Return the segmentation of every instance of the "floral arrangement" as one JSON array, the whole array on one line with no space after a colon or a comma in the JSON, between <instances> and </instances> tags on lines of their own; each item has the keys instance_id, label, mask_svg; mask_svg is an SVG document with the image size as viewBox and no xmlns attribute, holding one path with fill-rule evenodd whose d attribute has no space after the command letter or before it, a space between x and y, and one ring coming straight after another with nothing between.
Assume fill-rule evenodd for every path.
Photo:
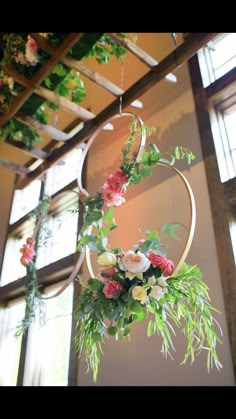
<instances>
[{"instance_id":1,"label":"floral arrangement","mask_svg":"<svg viewBox=\"0 0 236 419\"><path fill-rule=\"evenodd\" d=\"M217 323L211 312L220 312L211 305L207 286L197 265L191 266L184 262L179 271L175 272L174 262L166 257L165 246L161 243L158 231L146 231L143 238L134 245L134 250L124 250L118 247L114 248L110 247L107 236L117 226L114 219L113 208L124 204L126 191L131 184L139 184L143 178L152 174L152 169L160 163L173 165L176 160L186 158L189 165L195 157L191 151L182 147L176 147L168 153L168 158L163 158L156 145L149 143L150 151L144 150L139 161L136 153L131 151L135 145L136 135L141 132L134 119L131 125L131 133L122 150L122 158L119 170L110 175L107 180L94 196L81 196L84 206L84 222L79 238L78 249L82 251L85 244L91 251L96 250L98 255L99 272L95 275L90 273L91 277L87 281L81 277L82 290L75 313L75 317L78 322L78 330L75 337L75 346L81 357L84 353L88 371L92 369L94 382L96 381L102 348L105 337L109 335L121 340L130 335L132 326L135 322L149 319L147 329L147 335L152 336L155 332L162 337L162 346L161 350L165 356L171 355L170 350L174 348L171 334L175 334L173 326L181 328L187 340L187 345L183 363L189 359L193 362L196 355L204 349L207 353L207 369L215 365L218 369L222 367L216 351L216 341L221 342L219 337L214 327ZM162 228L161 233L177 238L176 232L178 225L165 224ZM140 128L150 134L149 130L144 125ZM97 229L95 234L92 229Z\"/></svg>"}]
</instances>

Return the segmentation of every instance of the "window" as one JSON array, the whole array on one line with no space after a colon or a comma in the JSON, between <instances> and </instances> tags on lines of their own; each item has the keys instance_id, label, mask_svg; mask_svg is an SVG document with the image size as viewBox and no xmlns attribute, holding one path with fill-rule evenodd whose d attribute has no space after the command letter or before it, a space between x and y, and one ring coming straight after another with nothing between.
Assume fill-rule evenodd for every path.
<instances>
[{"instance_id":1,"label":"window","mask_svg":"<svg viewBox=\"0 0 236 419\"><path fill-rule=\"evenodd\" d=\"M223 34L218 37L213 41L212 41L205 47L198 52L198 56L202 77L203 82L203 86L206 87L225 74L230 70L236 66L236 33L230 33L226 34Z\"/></svg>"},{"instance_id":2,"label":"window","mask_svg":"<svg viewBox=\"0 0 236 419\"><path fill-rule=\"evenodd\" d=\"M10 219L10 224L12 224L22 217L28 213L36 207L38 203L41 185L41 181L37 180L31 183L25 188L22 190L15 190L14 195Z\"/></svg>"},{"instance_id":3,"label":"window","mask_svg":"<svg viewBox=\"0 0 236 419\"><path fill-rule=\"evenodd\" d=\"M217 105L210 114L212 130L218 163L221 181L224 182L236 176L236 106L234 105L229 107L225 109L221 106Z\"/></svg>"},{"instance_id":4,"label":"window","mask_svg":"<svg viewBox=\"0 0 236 419\"><path fill-rule=\"evenodd\" d=\"M215 233L219 264L224 295L231 346L233 362L235 371L236 365L235 339L236 335L236 318L235 309L236 291L235 287L236 277L236 215L235 211L236 195L236 66L236 33L222 34L196 55L190 59L189 64L190 75L192 80L192 87L196 106L196 110L203 153L210 200L212 209L212 216Z\"/></svg>"},{"instance_id":5,"label":"window","mask_svg":"<svg viewBox=\"0 0 236 419\"><path fill-rule=\"evenodd\" d=\"M45 300L45 324L41 327L38 321L33 324L30 329L29 342L27 349L26 362L23 385L38 386L66 386L68 381L68 374L70 347L70 340L72 313L72 301L73 287L71 284L61 295L54 299ZM50 296L60 288L56 287L48 287L45 291L46 296Z\"/></svg>"},{"instance_id":6,"label":"window","mask_svg":"<svg viewBox=\"0 0 236 419\"><path fill-rule=\"evenodd\" d=\"M15 386L17 382L17 378L19 362L21 346L22 337L15 337L16 328L18 321L20 321L24 314L24 301L21 300L8 305L7 308L1 310L1 314L0 339L0 386Z\"/></svg>"},{"instance_id":7,"label":"window","mask_svg":"<svg viewBox=\"0 0 236 419\"><path fill-rule=\"evenodd\" d=\"M228 33L219 36L198 52L198 56L203 86L205 87L210 86L206 89L206 93L209 99L209 105L211 125L221 182L225 182L230 179L236 177L236 137L235 133L236 125L236 87L234 83L226 88L227 83L224 78L224 82L221 81L225 75L236 66L236 33ZM221 82L222 84L222 89L219 88Z\"/></svg>"},{"instance_id":8,"label":"window","mask_svg":"<svg viewBox=\"0 0 236 419\"><path fill-rule=\"evenodd\" d=\"M34 181L28 186L22 190L16 190L13 197L12 208L1 272L0 295L0 303L2 307L0 311L1 320L0 327L0 385L16 385L45 386L68 386L69 371L77 367L71 368L69 361L75 362L74 349L71 333L72 328L73 294L78 284L70 285L60 296L53 299L45 300L45 325L41 327L38 319L30 325L24 340L20 337L16 338L14 336L18 322L24 317L25 302L22 297L25 288L26 270L20 262L20 249L25 242L25 239L33 234L35 227L35 217L30 217L30 213L37 207L39 202L45 194L50 195L53 199L44 227L51 231L51 236L38 248L36 262L40 284L40 288L45 295L49 295L61 288L73 268L77 242L79 214L78 210L77 177L78 163L82 153L80 148L72 151L64 160L63 164L56 165L49 170L44 181ZM76 385L75 376L70 381ZM54 265L56 261L60 261L58 265Z\"/></svg>"}]
</instances>

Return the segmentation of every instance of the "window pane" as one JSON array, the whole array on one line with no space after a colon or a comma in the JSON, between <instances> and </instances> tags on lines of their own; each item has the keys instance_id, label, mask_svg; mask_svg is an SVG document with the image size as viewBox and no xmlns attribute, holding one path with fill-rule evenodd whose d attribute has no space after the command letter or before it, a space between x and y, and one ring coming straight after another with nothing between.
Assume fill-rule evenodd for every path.
<instances>
[{"instance_id":1,"label":"window pane","mask_svg":"<svg viewBox=\"0 0 236 419\"><path fill-rule=\"evenodd\" d=\"M36 321L31 327L29 336L23 385L38 386L66 386L68 382L68 374L71 330L72 312L72 305L73 285L71 284L61 295L51 300L46 300L45 313L45 325L41 326ZM48 289L48 295L55 293L58 288ZM61 282L60 286L64 285Z\"/></svg>"},{"instance_id":2,"label":"window pane","mask_svg":"<svg viewBox=\"0 0 236 419\"><path fill-rule=\"evenodd\" d=\"M206 87L217 79L221 77L225 74L230 70L235 67L236 63L236 33L227 33L229 34L224 34L218 37L213 41L209 43L206 47L202 48L198 53L199 63L203 82L203 86Z\"/></svg>"},{"instance_id":3,"label":"window pane","mask_svg":"<svg viewBox=\"0 0 236 419\"><path fill-rule=\"evenodd\" d=\"M36 180L31 183L25 188L21 190L15 190L14 194L12 207L10 219L10 224L12 224L35 208L38 204L41 185L41 181L37 180Z\"/></svg>"},{"instance_id":4,"label":"window pane","mask_svg":"<svg viewBox=\"0 0 236 419\"><path fill-rule=\"evenodd\" d=\"M62 197L58 203L58 212L60 208L65 208L54 215L50 216L44 226L50 231L50 236L44 245L38 248L37 255L36 265L38 269L56 261L76 251L78 218L78 212L75 213L71 211L78 207L77 201L78 199L74 193L68 193Z\"/></svg>"},{"instance_id":5,"label":"window pane","mask_svg":"<svg viewBox=\"0 0 236 419\"><path fill-rule=\"evenodd\" d=\"M73 150L68 156L63 159L64 164L59 164L54 166L47 171L47 176L45 186L45 193L51 196L52 195L77 178L78 174L78 165L80 158L82 154L82 149L78 148Z\"/></svg>"},{"instance_id":6,"label":"window pane","mask_svg":"<svg viewBox=\"0 0 236 419\"><path fill-rule=\"evenodd\" d=\"M5 249L0 282L1 286L3 286L20 278L26 276L26 268L21 264L20 260L21 256L20 249L25 242L26 238L33 234L34 226L32 220L27 220L22 226L22 230L19 236L9 235L7 240Z\"/></svg>"},{"instance_id":7,"label":"window pane","mask_svg":"<svg viewBox=\"0 0 236 419\"><path fill-rule=\"evenodd\" d=\"M7 308L1 310L0 338L0 386L15 386L17 383L17 378L21 346L22 336L15 338L16 327L19 321L23 318L24 314L24 309L25 305L24 301L21 301L8 306Z\"/></svg>"}]
</instances>

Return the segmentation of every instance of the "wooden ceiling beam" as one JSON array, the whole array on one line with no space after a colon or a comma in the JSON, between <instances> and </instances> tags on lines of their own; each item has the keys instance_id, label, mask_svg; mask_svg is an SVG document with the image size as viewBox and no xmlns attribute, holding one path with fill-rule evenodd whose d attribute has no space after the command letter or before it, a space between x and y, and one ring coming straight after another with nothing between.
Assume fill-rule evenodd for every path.
<instances>
[{"instance_id":1,"label":"wooden ceiling beam","mask_svg":"<svg viewBox=\"0 0 236 419\"><path fill-rule=\"evenodd\" d=\"M31 170L27 168L26 167L13 162L11 162L7 160L0 158L0 166L1 166L5 167L18 174L25 176L30 174L31 172Z\"/></svg>"},{"instance_id":2,"label":"wooden ceiling beam","mask_svg":"<svg viewBox=\"0 0 236 419\"><path fill-rule=\"evenodd\" d=\"M62 96L44 87L40 86L35 91L35 93L39 94L40 96L45 98L45 99L50 101L66 110L71 112L77 115L80 119L84 121L92 119L95 117L95 114L78 105L77 103L73 102Z\"/></svg>"},{"instance_id":3,"label":"wooden ceiling beam","mask_svg":"<svg viewBox=\"0 0 236 419\"><path fill-rule=\"evenodd\" d=\"M201 48L208 42L216 37L220 33L193 33L188 35L182 44L176 48L176 50L168 55L156 66L131 86L124 94L122 98L123 110L133 101L138 98L159 82L169 73L191 58ZM44 162L35 170L24 179L19 180L16 186L18 188L22 188L29 184L32 181L38 178L46 171L60 160L64 156L70 152L75 146L88 139L96 130L100 125L118 112L120 103L119 97L117 98L107 107L92 120L85 123L84 128L69 141L68 141L59 148L54 150L46 162Z\"/></svg>"},{"instance_id":4,"label":"wooden ceiling beam","mask_svg":"<svg viewBox=\"0 0 236 419\"><path fill-rule=\"evenodd\" d=\"M45 160L49 157L49 153L48 153L45 151L32 146L30 149L22 142L21 141L17 141L10 139L6 139L5 142L7 144L14 147L15 148L19 149L29 155L37 159L40 159Z\"/></svg>"}]
</instances>

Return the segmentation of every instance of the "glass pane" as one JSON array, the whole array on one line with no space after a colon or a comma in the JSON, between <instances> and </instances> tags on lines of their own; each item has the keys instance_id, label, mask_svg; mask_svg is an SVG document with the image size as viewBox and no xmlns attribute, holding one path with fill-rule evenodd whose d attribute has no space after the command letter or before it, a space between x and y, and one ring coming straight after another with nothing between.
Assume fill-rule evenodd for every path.
<instances>
[{"instance_id":1,"label":"glass pane","mask_svg":"<svg viewBox=\"0 0 236 419\"><path fill-rule=\"evenodd\" d=\"M33 222L31 220L27 220L22 228L23 233L21 233L21 237L16 237L12 235L9 235L7 240L5 249L0 282L1 286L3 286L20 278L26 276L26 271L25 267L21 264L20 260L21 256L20 249L25 242L26 238L33 234L34 226Z\"/></svg>"},{"instance_id":2,"label":"glass pane","mask_svg":"<svg viewBox=\"0 0 236 419\"><path fill-rule=\"evenodd\" d=\"M12 224L35 208L38 204L41 185L41 181L37 180L36 180L31 183L25 188L21 190L15 190L14 194L12 207L10 219L10 224Z\"/></svg>"},{"instance_id":3,"label":"glass pane","mask_svg":"<svg viewBox=\"0 0 236 419\"><path fill-rule=\"evenodd\" d=\"M59 296L54 299L46 301L45 325L41 326L36 321L32 326L30 331L27 351L26 364L23 385L38 386L66 386L68 382L68 375L72 315L72 306L73 286L72 284ZM48 295L54 294L59 287L48 290Z\"/></svg>"},{"instance_id":4,"label":"glass pane","mask_svg":"<svg viewBox=\"0 0 236 419\"><path fill-rule=\"evenodd\" d=\"M24 310L25 304L23 300L14 304L6 308L1 310L1 318L2 316L0 327L0 386L15 386L17 383L17 378L21 346L22 336L15 338L16 327L19 321L23 318L24 314Z\"/></svg>"},{"instance_id":5,"label":"glass pane","mask_svg":"<svg viewBox=\"0 0 236 419\"><path fill-rule=\"evenodd\" d=\"M45 185L45 193L51 196L52 195L77 178L78 174L78 163L82 154L82 149L78 148L73 150L68 156L63 159L63 164L59 164L54 166L47 171L47 177Z\"/></svg>"},{"instance_id":6,"label":"glass pane","mask_svg":"<svg viewBox=\"0 0 236 419\"><path fill-rule=\"evenodd\" d=\"M222 35L218 37L203 48L198 52L198 56L201 73L203 82L203 86L206 87L217 79L221 77L236 66L236 33L228 33Z\"/></svg>"},{"instance_id":7,"label":"glass pane","mask_svg":"<svg viewBox=\"0 0 236 419\"><path fill-rule=\"evenodd\" d=\"M47 240L45 245L38 248L37 256L36 265L38 269L49 264L58 260L76 251L77 234L78 218L78 213L72 213L68 210L64 210L59 214L55 216L50 217L47 222L46 226L50 232L50 236Z\"/></svg>"}]
</instances>

